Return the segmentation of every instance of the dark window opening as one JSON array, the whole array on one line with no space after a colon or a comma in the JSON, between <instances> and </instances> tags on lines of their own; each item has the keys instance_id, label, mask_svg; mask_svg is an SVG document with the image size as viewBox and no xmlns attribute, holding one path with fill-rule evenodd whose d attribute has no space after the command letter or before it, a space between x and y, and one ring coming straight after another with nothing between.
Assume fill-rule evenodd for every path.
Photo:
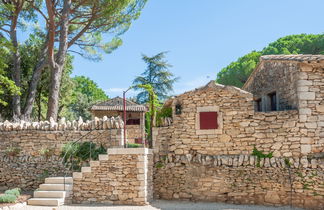
<instances>
[{"instance_id":1,"label":"dark window opening","mask_svg":"<svg viewBox=\"0 0 324 210\"><path fill-rule=\"evenodd\" d=\"M269 94L268 95L270 99L270 109L271 111L275 111L279 110L277 108L277 96L276 92L273 92Z\"/></svg>"},{"instance_id":2,"label":"dark window opening","mask_svg":"<svg viewBox=\"0 0 324 210\"><path fill-rule=\"evenodd\" d=\"M140 119L129 119L126 121L126 125L140 125Z\"/></svg>"},{"instance_id":3,"label":"dark window opening","mask_svg":"<svg viewBox=\"0 0 324 210\"><path fill-rule=\"evenodd\" d=\"M201 112L199 113L200 121L200 129L204 130L211 129L216 129L218 128L218 124L217 120L218 114L217 112Z\"/></svg>"},{"instance_id":4,"label":"dark window opening","mask_svg":"<svg viewBox=\"0 0 324 210\"><path fill-rule=\"evenodd\" d=\"M261 98L259 99L258 99L255 101L256 105L256 109L259 113L260 112L262 111L262 102Z\"/></svg>"},{"instance_id":5,"label":"dark window opening","mask_svg":"<svg viewBox=\"0 0 324 210\"><path fill-rule=\"evenodd\" d=\"M181 104L176 104L175 109L175 113L176 115L180 115L182 112L182 108Z\"/></svg>"}]
</instances>

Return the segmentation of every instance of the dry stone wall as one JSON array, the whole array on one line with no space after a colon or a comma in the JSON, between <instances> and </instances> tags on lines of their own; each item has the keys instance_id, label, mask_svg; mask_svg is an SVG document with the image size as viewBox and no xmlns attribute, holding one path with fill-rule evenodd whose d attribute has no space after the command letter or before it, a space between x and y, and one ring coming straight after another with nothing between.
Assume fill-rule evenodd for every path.
<instances>
[{"instance_id":1,"label":"dry stone wall","mask_svg":"<svg viewBox=\"0 0 324 210\"><path fill-rule=\"evenodd\" d=\"M66 122L63 120L57 123L53 121L47 122L30 122L11 123L7 121L0 124L0 188L5 188L19 187L25 190L34 190L43 182L45 177L52 176L62 176L66 170L62 163L62 160L60 156L62 147L65 143L76 141L83 142L90 141L98 145L102 144L105 148L119 147L123 144L122 137L123 137L122 122L120 119L106 118L101 119L97 118L92 121L84 122L82 120L71 122ZM47 150L50 152L46 155L41 151ZM67 173L71 175L72 172Z\"/></svg>"},{"instance_id":2,"label":"dry stone wall","mask_svg":"<svg viewBox=\"0 0 324 210\"><path fill-rule=\"evenodd\" d=\"M73 174L74 185L73 186L73 203L91 203L114 204L141 205L146 205L153 198L153 186L152 181L153 173L152 166L153 162L152 153L150 150L143 148L132 148L122 149L108 149L108 155L100 155L99 161L92 161L89 168L83 170L83 172Z\"/></svg>"},{"instance_id":3,"label":"dry stone wall","mask_svg":"<svg viewBox=\"0 0 324 210\"><path fill-rule=\"evenodd\" d=\"M306 110L306 121L304 115L305 111L299 104L301 100L299 96L297 103L299 110L292 110L269 112L254 112L252 94L232 87L210 84L204 87L183 94L172 99L171 105L174 111L176 105L180 104L182 109L180 114L173 113L173 123L164 127L154 128L153 135L154 155L154 196L165 199L179 199L202 200L273 205L287 205L291 203L296 206L319 209L323 208L324 195L323 190L323 159L324 145L322 141L323 137L322 114L316 107L320 110L323 100L322 79L319 79L318 73L323 78L322 72L315 72L318 81L312 81L312 85L317 84L315 88L308 88L316 91L315 101L310 99L304 102ZM199 119L197 113L203 108L207 110L218 110L218 118L219 128L211 133L201 131L197 123ZM274 158L261 160L259 164L244 164L244 161L253 162L252 152L254 147L264 154L272 153ZM291 169L284 167L285 160L292 164Z\"/></svg>"},{"instance_id":4,"label":"dry stone wall","mask_svg":"<svg viewBox=\"0 0 324 210\"><path fill-rule=\"evenodd\" d=\"M161 199L176 199L200 201L198 200L224 202L239 204L285 205L290 205L312 209L324 209L324 187L323 183L324 177L324 161L319 161L315 159L308 160L307 158L292 158L288 159L282 158L261 158L258 163L256 156L242 155L203 155L199 154L173 155L169 155L162 161L156 165L154 184L155 196Z\"/></svg>"}]
</instances>

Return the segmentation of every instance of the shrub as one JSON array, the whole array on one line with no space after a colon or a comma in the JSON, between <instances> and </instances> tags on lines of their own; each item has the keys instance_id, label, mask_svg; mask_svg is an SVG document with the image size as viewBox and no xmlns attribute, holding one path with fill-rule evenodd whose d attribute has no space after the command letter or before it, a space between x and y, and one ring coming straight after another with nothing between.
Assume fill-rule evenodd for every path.
<instances>
[{"instance_id":1,"label":"shrub","mask_svg":"<svg viewBox=\"0 0 324 210\"><path fill-rule=\"evenodd\" d=\"M0 196L0 203L14 203L16 201L17 197L15 195L11 194L7 194Z\"/></svg>"},{"instance_id":2,"label":"shrub","mask_svg":"<svg viewBox=\"0 0 324 210\"><path fill-rule=\"evenodd\" d=\"M127 148L139 148L143 146L142 144L130 143L128 143L127 146Z\"/></svg>"},{"instance_id":3,"label":"shrub","mask_svg":"<svg viewBox=\"0 0 324 210\"><path fill-rule=\"evenodd\" d=\"M13 195L17 197L21 195L20 194L21 190L18 188L13 188L15 189L6 190L5 193L7 195Z\"/></svg>"},{"instance_id":4,"label":"shrub","mask_svg":"<svg viewBox=\"0 0 324 210\"><path fill-rule=\"evenodd\" d=\"M72 170L77 170L84 164L82 163L87 163L90 159L90 154L92 160L98 160L99 153L100 154L107 154L106 150L108 150L101 144L98 148L95 143L89 142L81 142L83 143L76 142L72 142L65 144L62 149L61 156L62 157L64 157L64 161L65 163L69 163L72 165L70 166ZM90 152L91 149L91 154Z\"/></svg>"},{"instance_id":5,"label":"shrub","mask_svg":"<svg viewBox=\"0 0 324 210\"><path fill-rule=\"evenodd\" d=\"M16 156L20 153L21 149L17 147L13 147L11 146L6 149L6 154L9 156Z\"/></svg>"},{"instance_id":6,"label":"shrub","mask_svg":"<svg viewBox=\"0 0 324 210\"><path fill-rule=\"evenodd\" d=\"M54 153L54 149L52 148L43 148L39 150L39 154L48 158L49 157L51 157Z\"/></svg>"}]
</instances>

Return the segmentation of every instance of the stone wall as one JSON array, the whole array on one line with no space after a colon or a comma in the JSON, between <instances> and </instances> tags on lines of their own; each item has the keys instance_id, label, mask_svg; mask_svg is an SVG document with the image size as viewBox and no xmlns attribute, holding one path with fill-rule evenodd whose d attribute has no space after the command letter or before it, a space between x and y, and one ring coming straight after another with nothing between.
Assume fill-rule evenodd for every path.
<instances>
[{"instance_id":1,"label":"stone wall","mask_svg":"<svg viewBox=\"0 0 324 210\"><path fill-rule=\"evenodd\" d=\"M173 113L173 123L165 127L154 128L153 135L155 171L154 176L154 192L156 197L167 199L179 199L202 200L275 205L287 205L291 190L293 203L295 206L310 207L323 206L322 201L324 197L323 190L323 165L322 161L324 149L323 138L322 114L317 111L316 105L323 103L322 86L317 88L319 96L314 97L319 101L308 100L305 109L311 109L311 113L303 121L304 110L295 110L268 112L254 112L252 94L233 87L218 85L211 82L204 87L185 93L174 98L169 102L174 110L176 105L181 104L181 114ZM210 110L217 111L219 127L213 130L200 130L197 122L199 118L199 110ZM254 147L264 154L272 153L276 159L265 160L265 167L238 164L242 158L251 155ZM291 188L287 179L288 168L271 162L278 159L282 163L286 158L294 165L301 165L292 169L290 178L296 180ZM187 159L196 157L207 157L199 161L191 162ZM221 165L217 165L220 157L224 158ZM206 165L206 161L214 164L216 159L216 165ZM320 85L322 81L311 82ZM270 198L277 198L272 202ZM242 178L236 174L242 174ZM263 166L262 159L260 165Z\"/></svg>"},{"instance_id":2,"label":"stone wall","mask_svg":"<svg viewBox=\"0 0 324 210\"><path fill-rule=\"evenodd\" d=\"M119 119L110 119L108 118L98 119L84 123L81 119L77 122L35 122L31 123L25 122L15 123L5 122L0 124L0 188L7 188L18 187L24 190L33 190L37 188L39 184L43 183L44 179L49 176L62 176L65 169L60 156L63 145L69 142L77 141L81 142L90 141L100 146L101 143L105 148L120 147L123 143L122 139L123 135L122 123ZM48 157L42 153L42 150L49 150ZM15 150L18 152L11 152ZM72 172L67 173L71 175Z\"/></svg>"},{"instance_id":3,"label":"stone wall","mask_svg":"<svg viewBox=\"0 0 324 210\"><path fill-rule=\"evenodd\" d=\"M291 205L311 209L324 209L324 187L323 183L324 177L324 160L319 161L316 159L309 160L306 158L293 158L289 159L281 158L261 158L259 164L256 157L247 155L212 155L189 154L185 155L169 155L159 162L155 164L154 194L156 198L165 199L177 199L184 200L224 202L239 204L284 205Z\"/></svg>"},{"instance_id":4,"label":"stone wall","mask_svg":"<svg viewBox=\"0 0 324 210\"><path fill-rule=\"evenodd\" d=\"M277 99L278 110L297 109L298 105L297 96L297 83L299 71L299 67L298 62L284 61L266 61L261 62L258 66L249 80L245 85L244 89L250 92L254 95L255 99L262 99L262 110L266 111L270 110L270 103L268 98L268 94L275 92L277 93Z\"/></svg>"},{"instance_id":5,"label":"stone wall","mask_svg":"<svg viewBox=\"0 0 324 210\"><path fill-rule=\"evenodd\" d=\"M141 124L137 125L126 125L126 129L127 135L126 133L127 138L127 142L131 143L135 143L136 139L140 139L142 138L144 143L145 137L145 113L143 112L135 112L127 111L127 120L130 119L139 119ZM92 116L94 117L98 117L111 116L118 117L123 120L123 111L118 111L98 110L92 110Z\"/></svg>"},{"instance_id":6,"label":"stone wall","mask_svg":"<svg viewBox=\"0 0 324 210\"><path fill-rule=\"evenodd\" d=\"M153 197L153 189L152 179L153 175L152 164L153 164L152 153L150 150L143 148L131 148L125 149L122 148L118 149L108 149L108 155L99 155L99 161L92 161L89 168L82 168L82 172L77 172L73 174L74 185L73 186L73 203L92 203L115 204L140 205L146 205Z\"/></svg>"},{"instance_id":7,"label":"stone wall","mask_svg":"<svg viewBox=\"0 0 324 210\"><path fill-rule=\"evenodd\" d=\"M307 129L307 136L311 137L310 142L311 146L309 145L304 145L304 148L315 153L324 152L324 60L320 63L311 64L300 64L301 70L297 86L299 105L299 117L300 123L303 123ZM309 142L304 142L307 144Z\"/></svg>"}]
</instances>

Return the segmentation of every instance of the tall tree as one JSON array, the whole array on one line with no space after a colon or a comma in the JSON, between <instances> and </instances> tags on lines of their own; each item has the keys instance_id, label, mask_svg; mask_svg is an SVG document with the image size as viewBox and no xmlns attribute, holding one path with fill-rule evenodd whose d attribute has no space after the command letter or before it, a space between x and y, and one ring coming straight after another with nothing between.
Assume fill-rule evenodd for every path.
<instances>
[{"instance_id":1,"label":"tall tree","mask_svg":"<svg viewBox=\"0 0 324 210\"><path fill-rule=\"evenodd\" d=\"M11 80L6 73L5 69L7 68L8 60L6 59L9 55L8 50L12 46L8 43L6 39L2 38L0 38L0 46L1 44L0 53L0 107L7 106L8 102L5 98L6 95L20 95L19 88L15 85L14 81ZM0 115L1 117L1 112Z\"/></svg>"},{"instance_id":2,"label":"tall tree","mask_svg":"<svg viewBox=\"0 0 324 210\"><path fill-rule=\"evenodd\" d=\"M0 22L9 25L11 15L6 15L15 11L12 3L19 3L24 2L23 6L26 10L30 10L36 14L37 19L43 18L44 20L38 21L39 29L42 40L41 49L36 63L33 68L33 73L29 83L25 106L21 114L21 118L29 119L31 114L35 99L38 85L44 68L48 66L51 71L51 81L49 87L49 95L47 117L56 119L58 114L60 89L63 69L68 51L77 53L86 58L97 60L101 58L100 53L110 53L123 43L119 36L128 30L133 20L137 19L147 0L120 0L116 1L108 0L79 0L75 1L69 0L2 0L3 3L8 3L9 7L2 7L4 12L3 15L4 20ZM18 20L23 16L23 12L12 16ZM30 18L24 18L25 22L32 22ZM10 30L1 28L6 32L10 32ZM19 115L19 109L16 114Z\"/></svg>"},{"instance_id":3,"label":"tall tree","mask_svg":"<svg viewBox=\"0 0 324 210\"><path fill-rule=\"evenodd\" d=\"M17 34L17 29L19 26L19 20L18 22L19 17L24 10L26 5L24 0L2 0L0 6L0 28L3 37L7 37L12 46L11 51L12 66L11 69L11 77L17 87L20 88L21 84L21 57L19 51L18 39ZM21 101L20 94L14 94L12 100L13 118L17 120L21 114ZM26 13L22 16L26 17Z\"/></svg>"},{"instance_id":4,"label":"tall tree","mask_svg":"<svg viewBox=\"0 0 324 210\"><path fill-rule=\"evenodd\" d=\"M291 35L283 37L274 42L271 43L261 51L253 51L247 54L242 57L238 58L238 60L231 63L220 71L217 75L217 82L226 85L231 85L239 87L242 87L248 78L251 73L258 63L261 55L278 54L324 54L324 34L312 35L314 34L302 34L298 35Z\"/></svg>"},{"instance_id":5,"label":"tall tree","mask_svg":"<svg viewBox=\"0 0 324 210\"><path fill-rule=\"evenodd\" d=\"M173 87L174 83L178 80L178 77L175 77L174 74L169 71L169 69L171 66L165 59L166 52L161 52L151 57L145 56L147 55L142 55L142 60L147 64L147 68L140 76L136 77L133 83L135 91L142 89L137 85L151 85L155 94L156 94L159 100L163 100L167 98L169 93L173 91ZM145 103L149 101L149 95L148 91L141 91L137 96L138 103Z\"/></svg>"},{"instance_id":6,"label":"tall tree","mask_svg":"<svg viewBox=\"0 0 324 210\"><path fill-rule=\"evenodd\" d=\"M86 55L82 52L87 52L87 55L97 49L103 50L108 53L118 47L121 43L119 38L114 39L110 42L105 44L102 38L102 34L107 33L115 34L118 36L123 33L129 28L131 21L137 18L146 1L147 0L121 0L117 1L105 0L82 1L62 0L62 4L56 4L51 0L46 0L46 5L48 16L47 23L48 41L48 61L51 72L51 79L48 104L47 118L57 119L57 115L59 106L59 94L62 71L65 61L68 48L74 45L78 45L81 50L80 55ZM58 43L57 52L54 52L56 39Z\"/></svg>"},{"instance_id":7,"label":"tall tree","mask_svg":"<svg viewBox=\"0 0 324 210\"><path fill-rule=\"evenodd\" d=\"M98 102L103 101L108 99L108 97L104 91L100 88L98 86L94 81L87 77L83 76L77 76L73 78L74 86L72 95L72 99L71 103L69 103L67 107L68 111L65 115L68 119L77 119L80 115L83 119L87 120L91 119L91 115L88 109L90 106Z\"/></svg>"}]
</instances>

